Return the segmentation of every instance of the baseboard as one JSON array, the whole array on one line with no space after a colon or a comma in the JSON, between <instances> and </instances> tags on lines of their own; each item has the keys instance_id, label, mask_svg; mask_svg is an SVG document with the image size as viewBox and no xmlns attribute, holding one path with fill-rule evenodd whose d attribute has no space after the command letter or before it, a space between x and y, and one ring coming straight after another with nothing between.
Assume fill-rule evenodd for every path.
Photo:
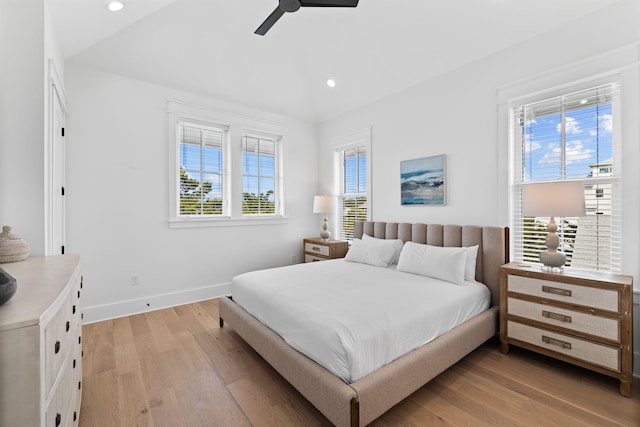
<instances>
[{"instance_id":1,"label":"baseboard","mask_svg":"<svg viewBox=\"0 0 640 427\"><path fill-rule=\"evenodd\" d=\"M121 301L108 304L85 307L83 307L83 324L87 324L151 311L191 303L208 299L217 298L229 294L231 289L231 283L226 283L211 286L164 294L149 296L143 298Z\"/></svg>"}]
</instances>

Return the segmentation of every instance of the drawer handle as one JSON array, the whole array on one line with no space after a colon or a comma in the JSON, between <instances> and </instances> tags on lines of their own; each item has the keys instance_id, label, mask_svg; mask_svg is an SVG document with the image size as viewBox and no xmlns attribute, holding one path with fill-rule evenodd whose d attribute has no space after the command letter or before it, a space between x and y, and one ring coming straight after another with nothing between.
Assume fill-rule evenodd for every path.
<instances>
[{"instance_id":1,"label":"drawer handle","mask_svg":"<svg viewBox=\"0 0 640 427\"><path fill-rule=\"evenodd\" d=\"M68 320L66 323L66 332L69 332L70 328L70 323Z\"/></svg>"},{"instance_id":2,"label":"drawer handle","mask_svg":"<svg viewBox=\"0 0 640 427\"><path fill-rule=\"evenodd\" d=\"M80 299L80 292L78 289L77 294L77 298Z\"/></svg>"},{"instance_id":3,"label":"drawer handle","mask_svg":"<svg viewBox=\"0 0 640 427\"><path fill-rule=\"evenodd\" d=\"M73 359L73 363L72 365L74 370L76 367L76 359Z\"/></svg>"},{"instance_id":4,"label":"drawer handle","mask_svg":"<svg viewBox=\"0 0 640 427\"><path fill-rule=\"evenodd\" d=\"M72 314L75 314L76 312L76 305L73 305L72 310Z\"/></svg>"},{"instance_id":5,"label":"drawer handle","mask_svg":"<svg viewBox=\"0 0 640 427\"><path fill-rule=\"evenodd\" d=\"M73 421L75 422L77 419L77 411L74 411L73 416Z\"/></svg>"},{"instance_id":6,"label":"drawer handle","mask_svg":"<svg viewBox=\"0 0 640 427\"><path fill-rule=\"evenodd\" d=\"M564 341L563 341L546 336L542 335L542 341L548 344L558 346L564 349L569 349L569 351L572 347L571 343Z\"/></svg>"},{"instance_id":7,"label":"drawer handle","mask_svg":"<svg viewBox=\"0 0 640 427\"><path fill-rule=\"evenodd\" d=\"M56 427L60 425L61 423L61 414L59 413L57 413L55 419L55 425Z\"/></svg>"},{"instance_id":8,"label":"drawer handle","mask_svg":"<svg viewBox=\"0 0 640 427\"><path fill-rule=\"evenodd\" d=\"M555 313L544 310L543 309L542 314L543 317L563 322L569 323L573 322L571 316L559 314L560 313Z\"/></svg>"},{"instance_id":9,"label":"drawer handle","mask_svg":"<svg viewBox=\"0 0 640 427\"><path fill-rule=\"evenodd\" d=\"M553 294L558 295L571 297L572 295L572 291L567 289L557 288L552 287L548 286L542 286L542 291L544 292Z\"/></svg>"},{"instance_id":10,"label":"drawer handle","mask_svg":"<svg viewBox=\"0 0 640 427\"><path fill-rule=\"evenodd\" d=\"M312 249L314 251L320 251L321 249L321 248L317 246L313 246Z\"/></svg>"},{"instance_id":11,"label":"drawer handle","mask_svg":"<svg viewBox=\"0 0 640 427\"><path fill-rule=\"evenodd\" d=\"M61 344L60 341L56 341L54 347L54 354L58 354L59 353Z\"/></svg>"}]
</instances>

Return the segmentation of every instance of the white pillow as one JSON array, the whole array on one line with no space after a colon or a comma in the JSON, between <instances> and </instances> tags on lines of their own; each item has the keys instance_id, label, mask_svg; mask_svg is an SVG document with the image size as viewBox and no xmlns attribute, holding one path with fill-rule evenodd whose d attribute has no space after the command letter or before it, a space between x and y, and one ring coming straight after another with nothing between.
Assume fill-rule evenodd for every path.
<instances>
[{"instance_id":1,"label":"white pillow","mask_svg":"<svg viewBox=\"0 0 640 427\"><path fill-rule=\"evenodd\" d=\"M473 246L464 248L468 251L466 253L465 272L465 280L470 281L475 281L476 267L477 254L479 246L477 245Z\"/></svg>"},{"instance_id":2,"label":"white pillow","mask_svg":"<svg viewBox=\"0 0 640 427\"><path fill-rule=\"evenodd\" d=\"M384 267L388 267L394 259L395 253L395 249L393 245L384 244L380 244L379 239L373 240L367 240L353 239L350 247L345 257L345 261L363 263L375 266Z\"/></svg>"},{"instance_id":3,"label":"white pillow","mask_svg":"<svg viewBox=\"0 0 640 427\"><path fill-rule=\"evenodd\" d=\"M366 234L363 234L362 239L363 241L371 240L380 242L380 244L391 245L393 246L395 251L394 258L390 264L397 264L404 245L404 242L400 239L380 239L370 236Z\"/></svg>"},{"instance_id":4,"label":"white pillow","mask_svg":"<svg viewBox=\"0 0 640 427\"><path fill-rule=\"evenodd\" d=\"M467 248L451 247L440 247L421 244L410 242L406 242L404 246L398 263L397 270L439 279L447 281L457 285L464 285L465 275L465 267Z\"/></svg>"}]
</instances>

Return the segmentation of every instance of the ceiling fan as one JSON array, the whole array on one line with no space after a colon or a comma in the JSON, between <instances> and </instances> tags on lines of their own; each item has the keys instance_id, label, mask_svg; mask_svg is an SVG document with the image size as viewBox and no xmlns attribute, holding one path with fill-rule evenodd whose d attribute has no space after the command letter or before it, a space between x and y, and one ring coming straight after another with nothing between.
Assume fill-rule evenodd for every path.
<instances>
[{"instance_id":1,"label":"ceiling fan","mask_svg":"<svg viewBox=\"0 0 640 427\"><path fill-rule=\"evenodd\" d=\"M279 0L278 6L266 19L254 33L260 35L265 35L270 28L283 16L285 12L295 12L301 7L356 7L359 0Z\"/></svg>"}]
</instances>

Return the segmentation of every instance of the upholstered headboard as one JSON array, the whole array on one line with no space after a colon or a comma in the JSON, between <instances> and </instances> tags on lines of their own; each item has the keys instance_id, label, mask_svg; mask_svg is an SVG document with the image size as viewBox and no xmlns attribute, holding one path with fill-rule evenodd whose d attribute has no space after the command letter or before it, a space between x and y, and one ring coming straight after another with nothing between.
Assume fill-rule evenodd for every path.
<instances>
[{"instance_id":1,"label":"upholstered headboard","mask_svg":"<svg viewBox=\"0 0 640 427\"><path fill-rule=\"evenodd\" d=\"M371 222L355 222L354 236L359 239L364 234L378 238L397 239L436 246L455 247L465 247L479 245L476 267L476 280L483 283L492 291L492 305L499 306L500 272L500 267L509 261L509 231L507 227L462 225L448 225L413 223Z\"/></svg>"}]
</instances>

